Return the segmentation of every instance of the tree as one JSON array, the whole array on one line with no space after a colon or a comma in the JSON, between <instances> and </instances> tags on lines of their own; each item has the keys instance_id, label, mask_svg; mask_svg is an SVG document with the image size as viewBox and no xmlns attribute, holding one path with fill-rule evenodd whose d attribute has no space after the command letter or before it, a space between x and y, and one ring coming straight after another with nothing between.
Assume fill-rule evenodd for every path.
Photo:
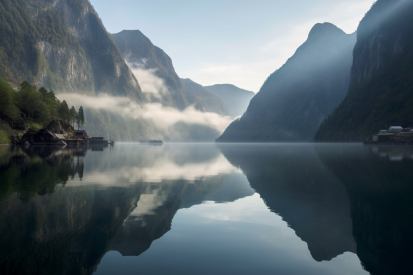
<instances>
[{"instance_id":1,"label":"tree","mask_svg":"<svg viewBox=\"0 0 413 275\"><path fill-rule=\"evenodd\" d=\"M12 124L14 120L18 119L20 112L18 108L16 106L14 102L14 96L15 92L11 86L4 80L0 77L0 116L3 116L9 118L12 122Z\"/></svg>"},{"instance_id":2,"label":"tree","mask_svg":"<svg viewBox=\"0 0 413 275\"><path fill-rule=\"evenodd\" d=\"M67 123L71 122L70 121L70 111L67 104L65 100L64 100L60 103L59 112L60 119Z\"/></svg>"},{"instance_id":3,"label":"tree","mask_svg":"<svg viewBox=\"0 0 413 275\"><path fill-rule=\"evenodd\" d=\"M48 93L48 91L43 87L39 89L39 91L42 96L43 101L46 101L46 97Z\"/></svg>"},{"instance_id":4,"label":"tree","mask_svg":"<svg viewBox=\"0 0 413 275\"><path fill-rule=\"evenodd\" d=\"M81 125L83 126L84 124L85 119L84 118L84 113L83 108L84 107L80 106L77 116L76 121L78 127L78 131Z\"/></svg>"},{"instance_id":5,"label":"tree","mask_svg":"<svg viewBox=\"0 0 413 275\"><path fill-rule=\"evenodd\" d=\"M33 87L29 82L25 81L20 85L20 89L19 91L16 95L16 105L30 120L34 117L38 104L39 100L40 102L39 94Z\"/></svg>"},{"instance_id":6,"label":"tree","mask_svg":"<svg viewBox=\"0 0 413 275\"><path fill-rule=\"evenodd\" d=\"M70 120L72 124L72 125L74 129L74 124L77 120L78 113L77 113L75 108L73 105L70 110Z\"/></svg>"}]
</instances>

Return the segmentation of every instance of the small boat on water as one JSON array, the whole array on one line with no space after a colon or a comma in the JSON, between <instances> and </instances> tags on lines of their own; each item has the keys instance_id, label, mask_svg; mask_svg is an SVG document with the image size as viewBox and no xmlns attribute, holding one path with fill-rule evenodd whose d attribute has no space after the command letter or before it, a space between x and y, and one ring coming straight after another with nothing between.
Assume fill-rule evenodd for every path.
<instances>
[{"instance_id":1,"label":"small boat on water","mask_svg":"<svg viewBox=\"0 0 413 275\"><path fill-rule=\"evenodd\" d=\"M140 140L139 143L142 144L158 145L162 145L163 143L163 141L159 140Z\"/></svg>"}]
</instances>

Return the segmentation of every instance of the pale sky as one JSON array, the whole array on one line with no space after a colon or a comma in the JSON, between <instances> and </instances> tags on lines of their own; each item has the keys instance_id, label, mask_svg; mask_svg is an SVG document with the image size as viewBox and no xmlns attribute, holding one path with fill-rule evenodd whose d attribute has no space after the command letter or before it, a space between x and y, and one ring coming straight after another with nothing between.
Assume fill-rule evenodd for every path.
<instances>
[{"instance_id":1,"label":"pale sky","mask_svg":"<svg viewBox=\"0 0 413 275\"><path fill-rule=\"evenodd\" d=\"M110 33L115 33L125 30L140 30L157 46L164 50L172 59L176 71L181 78L189 78L204 86L208 85L228 83L254 92L258 91L268 76L286 62L306 39L313 25L317 23L331 22L348 33L354 32L363 17L375 0L231 0L210 0L206 1L184 0L90 0Z\"/></svg>"}]
</instances>

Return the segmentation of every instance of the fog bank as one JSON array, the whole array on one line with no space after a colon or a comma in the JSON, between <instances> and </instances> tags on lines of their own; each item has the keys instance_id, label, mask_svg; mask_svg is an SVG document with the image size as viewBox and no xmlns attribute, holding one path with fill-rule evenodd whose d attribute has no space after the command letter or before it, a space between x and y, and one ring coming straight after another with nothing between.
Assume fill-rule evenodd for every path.
<instances>
[{"instance_id":1,"label":"fog bank","mask_svg":"<svg viewBox=\"0 0 413 275\"><path fill-rule=\"evenodd\" d=\"M136 120L151 120L155 126L164 130L177 124L178 123L183 123L189 125L197 125L206 126L222 133L232 121L232 118L228 116L221 116L215 113L201 112L191 106L182 111L169 107L165 107L158 103L149 103L141 105L132 101L126 97L114 97L106 94L102 94L96 97L77 94L64 93L57 96L61 100L66 100L70 105L79 106L83 106L84 109L90 109L103 110L120 115L123 117Z\"/></svg>"}]
</instances>

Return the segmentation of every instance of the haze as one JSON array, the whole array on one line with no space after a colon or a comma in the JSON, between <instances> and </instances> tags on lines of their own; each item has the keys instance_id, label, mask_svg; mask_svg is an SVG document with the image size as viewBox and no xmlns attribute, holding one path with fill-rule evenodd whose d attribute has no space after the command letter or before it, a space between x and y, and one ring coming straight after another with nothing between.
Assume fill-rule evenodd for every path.
<instances>
[{"instance_id":1,"label":"haze","mask_svg":"<svg viewBox=\"0 0 413 275\"><path fill-rule=\"evenodd\" d=\"M348 33L355 32L359 22L374 1L370 0L359 1L355 0L293 0L289 1L271 0L225 0L195 1L183 0L169 1L119 0L115 2L108 0L90 0L101 17L104 24L109 32L116 33L125 29L139 29L156 45L163 49L172 59L178 75L183 78L188 78L205 86L214 84L229 83L251 91L257 92L267 77L284 63L306 39L311 28L315 23L331 22Z\"/></svg>"}]
</instances>

